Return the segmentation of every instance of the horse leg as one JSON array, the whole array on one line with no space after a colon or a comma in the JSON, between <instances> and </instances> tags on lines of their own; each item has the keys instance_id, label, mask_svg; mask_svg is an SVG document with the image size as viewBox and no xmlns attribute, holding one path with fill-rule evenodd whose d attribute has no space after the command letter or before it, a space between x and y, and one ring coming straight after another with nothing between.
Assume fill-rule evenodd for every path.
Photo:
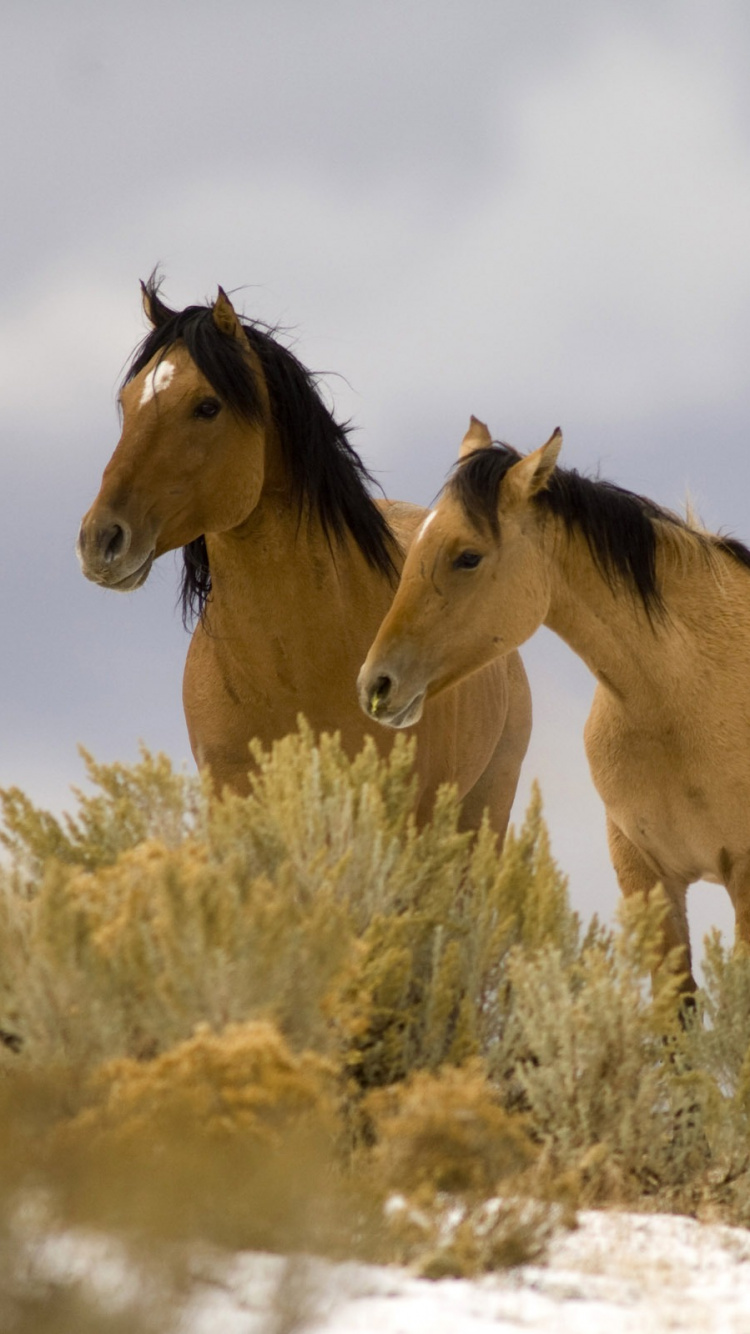
<instances>
[{"instance_id":1,"label":"horse leg","mask_svg":"<svg viewBox=\"0 0 750 1334\"><path fill-rule=\"evenodd\" d=\"M460 823L461 829L479 829L485 808L500 845L505 837L523 760L527 750L531 731L532 715L531 693L526 673L519 655L513 652L507 659L508 707L503 731L497 746L481 776L463 799Z\"/></svg>"},{"instance_id":2,"label":"horse leg","mask_svg":"<svg viewBox=\"0 0 750 1334\"><path fill-rule=\"evenodd\" d=\"M741 945L750 951L750 855L738 859L733 863L730 873L726 882L726 886L735 911L735 945Z\"/></svg>"},{"instance_id":3,"label":"horse leg","mask_svg":"<svg viewBox=\"0 0 750 1334\"><path fill-rule=\"evenodd\" d=\"M697 990L697 985L692 974L690 942L686 906L687 882L671 877L658 877L635 846L608 816L607 821L607 834L611 859L621 891L625 897L640 893L647 898L657 883L662 883L668 901L669 909L662 928L662 959L672 950L679 947L682 951L685 973L681 986L682 992L689 996Z\"/></svg>"}]
</instances>

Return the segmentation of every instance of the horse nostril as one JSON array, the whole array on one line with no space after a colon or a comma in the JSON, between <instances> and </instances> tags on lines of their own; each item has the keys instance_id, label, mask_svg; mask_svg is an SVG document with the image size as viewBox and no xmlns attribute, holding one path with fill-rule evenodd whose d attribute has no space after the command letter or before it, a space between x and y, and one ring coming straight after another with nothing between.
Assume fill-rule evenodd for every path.
<instances>
[{"instance_id":1,"label":"horse nostril","mask_svg":"<svg viewBox=\"0 0 750 1334\"><path fill-rule=\"evenodd\" d=\"M111 527L103 533L101 538L104 560L109 563L115 560L121 553L125 544L125 534L124 530L120 524L115 523Z\"/></svg>"},{"instance_id":2,"label":"horse nostril","mask_svg":"<svg viewBox=\"0 0 750 1334\"><path fill-rule=\"evenodd\" d=\"M370 712L374 718L385 704L391 689L391 679L386 675L381 675L376 679L370 693Z\"/></svg>"}]
</instances>

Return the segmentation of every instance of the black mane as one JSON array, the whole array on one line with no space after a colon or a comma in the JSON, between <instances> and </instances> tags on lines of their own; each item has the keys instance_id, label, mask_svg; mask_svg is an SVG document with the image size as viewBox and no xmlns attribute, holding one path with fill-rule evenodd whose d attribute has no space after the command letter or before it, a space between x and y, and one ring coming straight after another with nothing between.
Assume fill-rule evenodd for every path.
<instances>
[{"instance_id":1,"label":"black mane","mask_svg":"<svg viewBox=\"0 0 750 1334\"><path fill-rule=\"evenodd\" d=\"M316 515L331 546L351 534L368 563L389 578L396 578L395 539L368 491L373 479L347 439L348 426L337 423L321 398L315 378L290 351L275 340L272 330L242 319L242 327L262 369L275 426L300 519ZM179 312L171 311L160 299L158 282L153 275L144 288L156 324L136 350L122 383L130 382L160 350L164 353L178 340L184 344L193 361L228 407L251 424L263 418L263 402L253 369L238 340L218 329L210 306L190 306ZM200 536L183 548L181 600L185 625L202 613L212 586L205 537Z\"/></svg>"},{"instance_id":2,"label":"black mane","mask_svg":"<svg viewBox=\"0 0 750 1334\"><path fill-rule=\"evenodd\" d=\"M536 495L533 504L562 520L567 532L577 529L585 538L594 561L604 577L611 585L618 579L624 579L641 601L649 617L663 613L664 607L656 576L657 522L683 530L707 551L724 551L750 570L750 550L736 539L696 531L676 515L652 501L609 482L582 476L577 471L556 468L547 487ZM446 488L458 499L469 521L487 524L494 536L499 537L498 500L503 480L510 467L522 456L509 446L501 445L476 451L459 464Z\"/></svg>"}]
</instances>

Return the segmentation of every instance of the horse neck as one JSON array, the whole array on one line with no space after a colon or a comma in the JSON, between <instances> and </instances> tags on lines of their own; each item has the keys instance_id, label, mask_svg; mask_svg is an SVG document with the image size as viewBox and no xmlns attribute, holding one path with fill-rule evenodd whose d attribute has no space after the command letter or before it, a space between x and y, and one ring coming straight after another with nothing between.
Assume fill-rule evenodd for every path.
<instances>
[{"instance_id":1,"label":"horse neck","mask_svg":"<svg viewBox=\"0 0 750 1334\"><path fill-rule=\"evenodd\" d=\"M220 634L224 625L231 627L232 635L255 642L264 637L315 644L317 652L330 631L332 652L338 635L340 644L365 623L357 638L366 638L378 616L385 613L389 596L387 580L369 566L349 534L340 542L328 538L316 515L300 515L288 491L282 486L265 487L256 509L241 526L225 534L205 535L213 585L209 608L209 625Z\"/></svg>"},{"instance_id":2,"label":"horse neck","mask_svg":"<svg viewBox=\"0 0 750 1334\"><path fill-rule=\"evenodd\" d=\"M562 638L587 665L599 682L621 698L635 703L655 695L670 697L695 670L695 646L680 614L679 598L670 597L665 587L666 616L654 610L650 619L639 595L623 581L616 580L613 588L600 571L581 531L566 532L560 520L547 521L544 540L548 547L551 593L545 624ZM665 556L661 552L657 557L657 573L661 586Z\"/></svg>"}]
</instances>

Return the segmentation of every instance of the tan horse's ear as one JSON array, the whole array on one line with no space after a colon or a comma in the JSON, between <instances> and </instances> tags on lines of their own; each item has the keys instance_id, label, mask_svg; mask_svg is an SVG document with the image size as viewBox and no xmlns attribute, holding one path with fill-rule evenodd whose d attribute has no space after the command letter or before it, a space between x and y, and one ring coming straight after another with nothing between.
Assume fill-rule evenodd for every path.
<instances>
[{"instance_id":1,"label":"tan horse's ear","mask_svg":"<svg viewBox=\"0 0 750 1334\"><path fill-rule=\"evenodd\" d=\"M228 336L233 337L245 342L245 334L240 320L236 313L230 300L223 288L219 286L216 300L213 307L213 319L216 326L220 331Z\"/></svg>"},{"instance_id":2,"label":"tan horse's ear","mask_svg":"<svg viewBox=\"0 0 750 1334\"><path fill-rule=\"evenodd\" d=\"M503 481L500 492L500 503L502 508L523 504L540 491L547 487L554 471L562 444L562 434L559 426L544 445L524 457L509 469Z\"/></svg>"},{"instance_id":3,"label":"tan horse's ear","mask_svg":"<svg viewBox=\"0 0 750 1334\"><path fill-rule=\"evenodd\" d=\"M479 449L487 448L492 445L492 438L485 423L472 415L470 419L470 424L459 449L459 460L463 460Z\"/></svg>"},{"instance_id":4,"label":"tan horse's ear","mask_svg":"<svg viewBox=\"0 0 750 1334\"><path fill-rule=\"evenodd\" d=\"M155 328L161 327L173 316L174 312L168 308L160 298L158 290L159 281L156 269L147 283L140 281L143 311L150 324Z\"/></svg>"}]
</instances>

